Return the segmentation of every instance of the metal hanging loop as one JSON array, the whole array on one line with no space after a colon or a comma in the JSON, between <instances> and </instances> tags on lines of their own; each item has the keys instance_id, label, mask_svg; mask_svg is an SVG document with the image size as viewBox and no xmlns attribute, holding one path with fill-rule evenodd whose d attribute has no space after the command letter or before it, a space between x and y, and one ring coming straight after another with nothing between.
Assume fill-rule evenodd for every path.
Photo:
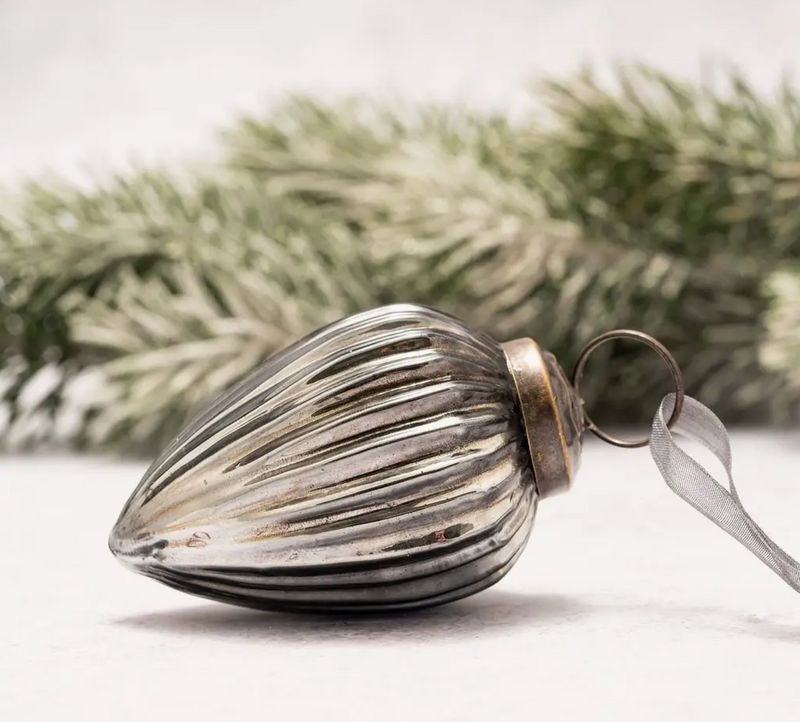
<instances>
[{"instance_id":1,"label":"metal hanging loop","mask_svg":"<svg viewBox=\"0 0 800 722\"><path fill-rule=\"evenodd\" d=\"M572 378L573 386L580 397L580 382L586 364L592 353L600 346L610 341L620 339L629 339L641 342L658 353L667 365L675 385L675 404L670 418L667 424L667 428L672 428L679 418L683 408L685 395L685 387L680 369L675 359L665 346L649 335L635 330L619 329L602 334L587 344L578 356ZM627 440L614 437L600 429L591 419L584 407L583 413L586 429L590 431L596 436L610 444L624 448L639 448L647 446L650 440L649 436L639 440Z\"/></svg>"}]
</instances>

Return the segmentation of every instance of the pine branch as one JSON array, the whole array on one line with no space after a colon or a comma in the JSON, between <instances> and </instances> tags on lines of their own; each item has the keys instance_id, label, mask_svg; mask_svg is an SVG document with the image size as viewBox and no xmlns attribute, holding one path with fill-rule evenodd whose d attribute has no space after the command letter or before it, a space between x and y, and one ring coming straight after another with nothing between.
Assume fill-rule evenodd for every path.
<instances>
[{"instance_id":1,"label":"pine branch","mask_svg":"<svg viewBox=\"0 0 800 722\"><path fill-rule=\"evenodd\" d=\"M723 89L685 84L645 66L622 67L618 71L620 90L613 92L601 87L589 71L572 81L547 81L539 89L551 112L551 124L536 137L549 169L563 186L562 203L553 205L555 215L577 219L592 232L630 245L705 260L718 254L751 256L763 260L800 257L800 95L785 81L773 98L761 97L736 70L729 71Z\"/></svg>"},{"instance_id":2,"label":"pine branch","mask_svg":"<svg viewBox=\"0 0 800 722\"><path fill-rule=\"evenodd\" d=\"M0 366L0 449L23 450L42 446L55 447L72 446L81 433L81 428L85 421L88 400L95 398L100 386L98 377L89 372L81 373L80 369L72 362L45 360L29 363L19 356L13 356Z\"/></svg>"},{"instance_id":3,"label":"pine branch","mask_svg":"<svg viewBox=\"0 0 800 722\"><path fill-rule=\"evenodd\" d=\"M776 272L767 279L765 285L771 304L765 320L769 333L768 339L761 347L761 362L765 368L783 375L796 393L800 393L800 267L792 266Z\"/></svg>"},{"instance_id":4,"label":"pine branch","mask_svg":"<svg viewBox=\"0 0 800 722\"><path fill-rule=\"evenodd\" d=\"M684 258L633 250L584 236L577 225L548 218L546 202L515 178L498 176L470 151L453 152L419 141L388 150L370 166L371 193L338 177L330 186L339 189L340 214L351 210L374 254L390 264L394 277L417 298L431 298L499 339L531 334L550 348L568 365L586 340L612 327L639 327L668 340L682 364L690 392L704 398L729 417L759 414L785 419L798 397L775 392L784 387L781 375L765 374L757 359L765 334L762 319L767 303L760 299L762 275L758 267L718 262L697 268ZM665 389L658 361L649 357L644 349L609 352L604 369L595 366L598 381L586 391L612 420L646 418ZM296 174L287 166L282 166L278 181L290 189L328 177L323 161L309 176L308 166ZM709 338L707 346L697 349L702 337Z\"/></svg>"},{"instance_id":5,"label":"pine branch","mask_svg":"<svg viewBox=\"0 0 800 722\"><path fill-rule=\"evenodd\" d=\"M782 393L786 383L780 374L765 373L759 362L759 350L769 334L763 323L768 304L761 296L763 275L757 266L716 260L700 267L683 258L634 250L585 236L576 225L548 218L543 202L517 181L500 179L468 154L441 153L435 160L429 148L419 158L411 154L393 175L401 179L403 203L392 204L389 199L363 231L380 258L392 258L395 272L422 296L430 294L472 324L500 339L531 335L556 353L568 368L588 339L614 327L636 327L661 337L675 353L683 369L690 393L706 400L730 418L748 416L786 419L798 402L798 394ZM597 418L647 420L665 390L660 362L643 348L608 351L604 368L594 365L596 380L586 393L603 410ZM439 287L421 287L415 277L432 278L420 273L420 262L435 270Z\"/></svg>"},{"instance_id":6,"label":"pine branch","mask_svg":"<svg viewBox=\"0 0 800 722\"><path fill-rule=\"evenodd\" d=\"M517 157L519 130L502 114L469 112L463 109L435 105L415 106L400 104L381 106L368 100L351 98L328 106L303 98L291 98L266 119L246 117L223 134L231 169L266 180L271 192L298 197L309 203L330 206L336 213L342 205L348 220L373 212L374 204L381 206L386 183L397 185L403 181L402 161L407 148L418 161L428 148L436 157L442 153L460 156L469 156L501 178L513 178L530 170L531 159Z\"/></svg>"},{"instance_id":7,"label":"pine branch","mask_svg":"<svg viewBox=\"0 0 800 722\"><path fill-rule=\"evenodd\" d=\"M130 270L92 297L77 292L63 298L61 307L70 323L74 340L85 356L97 359L90 368L101 375L106 393L99 395L86 428L86 443L95 446L124 443L132 449L162 444L207 400L249 373L254 367L298 337L343 316L378 305L379 286L372 283L374 269L366 255L356 253L355 241L347 230L328 223L324 237L315 232L304 237L295 226L282 237L267 237L257 229L241 235L235 244L205 242L202 256L169 263L159 274L143 279ZM256 202L244 215L259 208Z\"/></svg>"},{"instance_id":8,"label":"pine branch","mask_svg":"<svg viewBox=\"0 0 800 722\"><path fill-rule=\"evenodd\" d=\"M725 92L709 92L641 68L621 73L618 92L603 90L589 76L545 87L551 123L534 116L512 122L504 116L438 107L383 107L363 100L326 105L296 98L267 119L245 118L225 135L229 165L183 178L155 170L118 177L90 193L65 186L30 186L0 224L0 435L15 446L52 439L128 451L160 445L206 400L251 371L263 359L314 328L356 311L398 301L414 301L449 310L499 339L531 336L556 353L567 369L587 339L612 327L637 327L660 337L683 366L689 390L728 420L785 420L798 408L800 355L797 270L786 264L798 255L800 102L787 84L773 101L757 97L736 74ZM647 419L666 388L662 366L644 347L612 346L595 355L582 388L596 418L614 422Z\"/></svg>"},{"instance_id":9,"label":"pine branch","mask_svg":"<svg viewBox=\"0 0 800 722\"><path fill-rule=\"evenodd\" d=\"M454 308L491 330L521 328L513 319L523 318L568 359L590 335L614 325L638 325L662 336L668 328L683 360L691 390L728 414L765 413L784 419L794 398L774 394L783 381L758 366L759 346L765 339L761 280L778 259L794 252L793 164L798 123L784 124L783 117L797 118L798 100L786 85L775 107L760 101L739 76L732 76L732 98L684 85L640 67L621 75L622 95L601 90L587 75L573 83L551 84L545 93L557 121L546 130L538 122L506 127L504 162L487 164L476 143L444 145L412 122L371 155L329 129L337 111L327 108L324 128L308 122L305 110L290 106L285 112L295 118L292 148L259 145L248 131L230 136L233 167L260 175L275 193L301 194L311 187L365 234L374 250L397 248L396 268L420 294L414 259L423 256L449 279L430 292L444 300L449 289ZM539 325L522 302L512 309L487 298L474 305L468 291L522 267L527 276L519 287L533 289L527 297L548 322ZM648 373L620 378L619 404L605 403L610 410L635 403L634 390L647 387L654 367L645 363ZM487 274L484 264L516 236L525 239L502 269ZM744 263L732 257L747 253L760 256ZM773 185L762 191L765 173L771 174ZM580 224L556 223L548 214ZM708 338L711 348L700 347L700 338ZM707 261L703 267L692 269L695 260Z\"/></svg>"},{"instance_id":10,"label":"pine branch","mask_svg":"<svg viewBox=\"0 0 800 722\"><path fill-rule=\"evenodd\" d=\"M373 273L366 256L355 256L352 234L321 212L288 199L270 199L254 184L218 173L215 182L203 177L187 183L164 173L146 172L92 193L66 188L30 187L17 216L5 218L7 231L0 248L3 272L1 315L5 332L0 338L6 357L6 388L0 397L18 433L8 437L14 447L37 441L25 430L28 416L50 431L56 428L63 383L40 405L20 407L20 393L43 364L69 364L70 377L83 371L95 378L98 363L131 355L131 371L112 367L115 394L129 382L134 398L137 392L134 382L139 355L161 344L180 344L180 321L193 322L173 305L179 298L192 298L175 279L179 270L197 275L197 282L215 290L219 284L254 282L261 273L261 292L273 296L252 298L285 329L262 347L266 354L287 343L287 330L309 330L338 316L334 315L380 304L369 291ZM156 423L150 431L174 427L196 400L181 395L193 391L177 389L163 396L163 408L151 414L143 397L135 411L129 406L119 414L138 413ZM131 338L129 312L141 297L152 322L176 312L171 330L177 335L141 339ZM108 426L108 434L88 431L73 423L75 441L92 444L115 440L125 444L116 421ZM220 306L218 313L233 318L246 313L247 308ZM133 443L145 443L149 421L143 420ZM348 305L334 295L339 283L346 285ZM217 327L213 325L199 336L212 341ZM100 412L91 428L100 429L107 418ZM175 407L162 425L157 421L171 403ZM95 412L81 405L80 418L88 419ZM252 351L243 351L243 358L254 360ZM191 339L197 331L191 325L186 331ZM98 395L96 407L106 398Z\"/></svg>"}]
</instances>

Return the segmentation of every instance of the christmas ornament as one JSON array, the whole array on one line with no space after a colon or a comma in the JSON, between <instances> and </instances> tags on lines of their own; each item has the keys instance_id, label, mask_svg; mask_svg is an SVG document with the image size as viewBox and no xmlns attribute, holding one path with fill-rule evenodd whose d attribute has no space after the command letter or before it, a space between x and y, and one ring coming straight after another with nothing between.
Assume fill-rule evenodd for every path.
<instances>
[{"instance_id":1,"label":"christmas ornament","mask_svg":"<svg viewBox=\"0 0 800 722\"><path fill-rule=\"evenodd\" d=\"M183 591L211 599L250 607L291 611L371 611L427 607L465 597L495 584L509 571L527 544L539 501L569 489L579 468L582 435L586 429L619 446L644 446L649 440L630 442L608 436L593 424L582 408L578 387L587 358L601 344L621 336L641 340L659 352L669 366L677 386L658 411L651 440L657 462L674 489L758 553L758 532L751 530L741 539L741 504L711 478L696 480L703 468L682 456L668 429L684 418L695 437L720 429L698 402L685 397L679 371L668 351L652 338L634 331L614 331L593 341L582 353L570 384L555 358L529 338L502 343L470 330L453 316L416 305L393 305L346 318L313 333L277 355L202 411L154 461L123 509L109 539L112 552L135 571ZM708 494L693 498L699 483L720 488L715 509L703 509ZM768 546L759 553L768 564L779 555ZM779 574L788 565L780 558L773 566Z\"/></svg>"}]
</instances>

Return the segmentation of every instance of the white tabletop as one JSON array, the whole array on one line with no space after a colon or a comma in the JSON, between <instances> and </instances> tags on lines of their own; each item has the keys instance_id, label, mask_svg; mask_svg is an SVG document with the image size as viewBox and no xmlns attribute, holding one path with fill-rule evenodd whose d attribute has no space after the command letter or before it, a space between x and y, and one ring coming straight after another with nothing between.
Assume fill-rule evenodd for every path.
<instances>
[{"instance_id":1,"label":"white tabletop","mask_svg":"<svg viewBox=\"0 0 800 722\"><path fill-rule=\"evenodd\" d=\"M529 547L506 579L472 599L396 618L330 619L253 612L192 598L125 571L106 550L107 533L145 466L79 458L0 460L2 599L0 624L0 720L7 722L116 722L175 719L196 722L255 719L378 721L395 720L664 720L796 720L800 703L800 598L750 554L666 489L646 450L626 451L591 443L575 489L567 495L542 502ZM734 434L735 465L744 500L752 513L789 550L800 550L800 439L786 434Z\"/></svg>"}]
</instances>

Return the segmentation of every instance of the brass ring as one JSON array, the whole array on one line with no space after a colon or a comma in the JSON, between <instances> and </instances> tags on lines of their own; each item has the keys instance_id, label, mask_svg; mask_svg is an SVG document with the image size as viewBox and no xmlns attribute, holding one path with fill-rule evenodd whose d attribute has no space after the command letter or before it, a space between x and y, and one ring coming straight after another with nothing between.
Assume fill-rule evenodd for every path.
<instances>
[{"instance_id":1,"label":"brass ring","mask_svg":"<svg viewBox=\"0 0 800 722\"><path fill-rule=\"evenodd\" d=\"M675 359L665 346L654 338L642 332L631 330L622 329L608 332L599 336L587 344L578 356L572 378L572 384L580 398L580 392L579 385L586 363L593 352L600 346L609 341L619 339L630 339L639 341L657 352L665 362L669 369L675 385L676 398L674 407L670 418L667 424L668 428L672 428L679 418L683 408L685 395L685 388L680 369ZM639 448L647 446L649 442L649 437L642 440L626 440L613 437L605 432L595 425L584 408L583 412L585 427L596 436L610 444L624 448Z\"/></svg>"}]
</instances>

